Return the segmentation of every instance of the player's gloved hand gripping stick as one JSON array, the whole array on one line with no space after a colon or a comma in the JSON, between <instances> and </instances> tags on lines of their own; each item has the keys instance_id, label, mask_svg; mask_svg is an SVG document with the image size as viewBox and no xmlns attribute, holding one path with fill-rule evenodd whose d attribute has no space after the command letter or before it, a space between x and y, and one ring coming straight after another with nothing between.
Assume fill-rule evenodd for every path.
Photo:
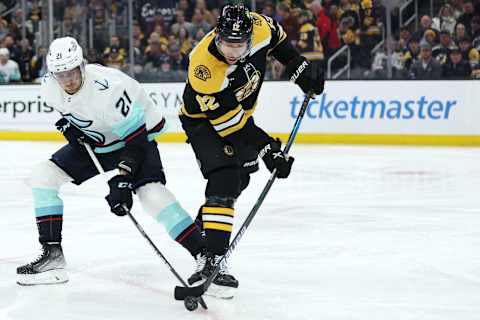
<instances>
[{"instance_id":1,"label":"player's gloved hand gripping stick","mask_svg":"<svg viewBox=\"0 0 480 320\"><path fill-rule=\"evenodd\" d=\"M270 189L277 176L277 169L274 169L267 183L254 206L232 241L223 257L217 264L213 272L207 280L198 286L193 287L181 286L176 286L174 293L175 299L180 300L190 301L202 296L207 291L213 280L216 277L220 270L221 265L225 263L234 250L250 224ZM289 150L295 139L310 99L315 95L311 90L305 97L298 115L284 150L283 153L288 156Z\"/></svg>"},{"instance_id":2,"label":"player's gloved hand gripping stick","mask_svg":"<svg viewBox=\"0 0 480 320\"><path fill-rule=\"evenodd\" d=\"M142 235L152 247L156 253L168 267L174 275L184 287L188 287L188 285L176 271L166 258L160 251L138 223L129 210L124 204L123 209L132 221L133 223ZM107 178L106 174L91 147L88 143L83 143L90 157L98 171L101 174L106 178ZM199 297L198 301L204 309L209 309L205 303L201 297Z\"/></svg>"}]
</instances>

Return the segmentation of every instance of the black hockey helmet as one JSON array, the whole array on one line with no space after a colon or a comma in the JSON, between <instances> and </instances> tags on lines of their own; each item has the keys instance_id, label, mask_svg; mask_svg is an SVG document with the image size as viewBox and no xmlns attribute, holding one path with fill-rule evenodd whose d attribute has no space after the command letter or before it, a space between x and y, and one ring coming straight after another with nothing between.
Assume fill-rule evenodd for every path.
<instances>
[{"instance_id":1,"label":"black hockey helmet","mask_svg":"<svg viewBox=\"0 0 480 320\"><path fill-rule=\"evenodd\" d=\"M253 27L253 22L248 8L241 4L228 4L223 7L221 14L218 19L217 24L216 31L222 40L229 42L241 42L250 41Z\"/></svg>"}]
</instances>

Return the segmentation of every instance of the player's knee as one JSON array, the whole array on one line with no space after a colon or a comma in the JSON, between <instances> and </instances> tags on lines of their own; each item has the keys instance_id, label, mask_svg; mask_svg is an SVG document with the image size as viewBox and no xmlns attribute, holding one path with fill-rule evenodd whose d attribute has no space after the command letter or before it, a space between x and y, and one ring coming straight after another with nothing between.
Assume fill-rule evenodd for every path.
<instances>
[{"instance_id":1,"label":"player's knee","mask_svg":"<svg viewBox=\"0 0 480 320\"><path fill-rule=\"evenodd\" d=\"M154 217L155 217L165 208L177 202L175 197L162 183L158 182L153 182L140 187L136 191L142 206L145 212Z\"/></svg>"},{"instance_id":2,"label":"player's knee","mask_svg":"<svg viewBox=\"0 0 480 320\"><path fill-rule=\"evenodd\" d=\"M233 208L236 200L237 199L233 197L223 196L208 196L206 199L205 206L212 207Z\"/></svg>"},{"instance_id":3,"label":"player's knee","mask_svg":"<svg viewBox=\"0 0 480 320\"><path fill-rule=\"evenodd\" d=\"M237 198L241 191L241 173L239 168L235 167L231 167L218 170L209 174L207 186L206 191L206 197L217 196L224 197Z\"/></svg>"},{"instance_id":4,"label":"player's knee","mask_svg":"<svg viewBox=\"0 0 480 320\"><path fill-rule=\"evenodd\" d=\"M155 182L153 183L149 183L137 189L137 193L144 210L160 223L163 224L167 232L168 232L172 239L176 239L184 230L193 224L193 220L184 209L183 209L174 196L164 185L159 182Z\"/></svg>"},{"instance_id":5,"label":"player's knee","mask_svg":"<svg viewBox=\"0 0 480 320\"><path fill-rule=\"evenodd\" d=\"M49 160L42 162L33 167L29 176L26 180L27 185L33 188L58 189L64 184L72 180L72 178L55 164Z\"/></svg>"}]
</instances>

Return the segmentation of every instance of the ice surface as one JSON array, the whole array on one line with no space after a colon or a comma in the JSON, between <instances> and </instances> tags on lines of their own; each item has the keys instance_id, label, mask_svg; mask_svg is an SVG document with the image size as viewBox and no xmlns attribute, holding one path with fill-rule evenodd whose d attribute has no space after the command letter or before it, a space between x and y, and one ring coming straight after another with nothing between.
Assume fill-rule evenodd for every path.
<instances>
[{"instance_id":1,"label":"ice surface","mask_svg":"<svg viewBox=\"0 0 480 320\"><path fill-rule=\"evenodd\" d=\"M296 159L292 175L288 180L276 181L259 212L230 259L231 270L241 283L238 292L232 301L221 301L206 297L210 310L188 313L181 302L173 300L173 288L178 282L145 241L127 217L119 218L110 213L104 198L108 188L100 176L79 187L67 184L61 192L65 207L63 241L70 279L67 285L20 287L15 282L15 268L35 257L39 252L31 195L23 181L35 163L49 157L61 144L42 142L0 142L2 164L0 168L1 212L0 235L0 320L65 319L142 319L301 320L306 319L425 320L480 320L480 149L452 148L360 147L294 145L292 152ZM205 183L200 174L189 146L182 144L160 144L160 148L170 188L193 216L202 202ZM132 211L152 239L185 278L194 270L193 260L185 250L171 240L161 226L144 213L137 202ZM250 187L237 202L235 222L238 229L269 177L264 168L252 178Z\"/></svg>"}]
</instances>

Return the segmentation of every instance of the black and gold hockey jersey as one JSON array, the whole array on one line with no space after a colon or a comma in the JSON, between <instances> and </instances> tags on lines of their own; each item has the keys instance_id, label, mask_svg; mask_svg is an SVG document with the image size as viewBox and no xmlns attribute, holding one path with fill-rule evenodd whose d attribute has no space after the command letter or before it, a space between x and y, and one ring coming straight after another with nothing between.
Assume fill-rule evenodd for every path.
<instances>
[{"instance_id":1,"label":"black and gold hockey jersey","mask_svg":"<svg viewBox=\"0 0 480 320\"><path fill-rule=\"evenodd\" d=\"M288 42L286 34L280 25L274 19L255 13L251 13L253 20L252 43L250 54L245 60L233 65L229 65L216 47L215 40L216 32L214 30L207 34L197 45L190 54L189 61L187 83L183 95L183 104L180 111L181 115L193 119L208 120L221 137L226 137L242 129L254 112L259 92L264 78L268 55L273 55L281 62L285 64L298 54Z\"/></svg>"},{"instance_id":2,"label":"black and gold hockey jersey","mask_svg":"<svg viewBox=\"0 0 480 320\"><path fill-rule=\"evenodd\" d=\"M318 29L314 25L309 22L307 22L300 27L299 32L299 39L297 43L297 48L302 55L303 56L310 60L323 60L324 56L323 52L323 48L320 37L318 33Z\"/></svg>"}]
</instances>

